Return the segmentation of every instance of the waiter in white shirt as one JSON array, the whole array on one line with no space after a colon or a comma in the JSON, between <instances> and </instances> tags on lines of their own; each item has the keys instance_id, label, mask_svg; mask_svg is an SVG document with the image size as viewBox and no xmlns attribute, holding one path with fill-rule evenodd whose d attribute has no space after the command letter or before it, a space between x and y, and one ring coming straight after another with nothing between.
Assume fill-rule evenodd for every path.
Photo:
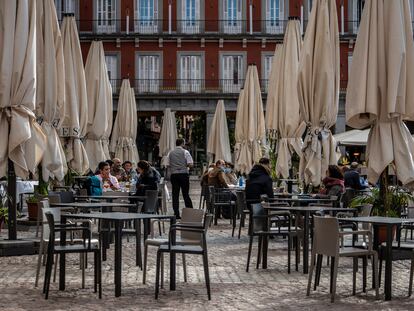
<instances>
[{"instance_id":1,"label":"waiter in white shirt","mask_svg":"<svg viewBox=\"0 0 414 311\"><path fill-rule=\"evenodd\" d=\"M189 195L189 170L193 165L193 160L191 155L188 150L183 148L185 141L181 138L176 139L176 148L168 154L168 162L167 166L170 171L170 179L172 186L172 195L173 207L174 213L177 219L180 219L179 202L179 194L181 189L185 204L186 208L193 208L192 200Z\"/></svg>"}]
</instances>

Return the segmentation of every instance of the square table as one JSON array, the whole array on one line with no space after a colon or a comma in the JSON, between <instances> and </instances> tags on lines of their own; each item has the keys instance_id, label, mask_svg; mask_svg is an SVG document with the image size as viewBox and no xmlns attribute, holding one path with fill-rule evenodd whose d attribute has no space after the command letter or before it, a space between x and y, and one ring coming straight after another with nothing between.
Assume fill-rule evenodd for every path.
<instances>
[{"instance_id":1,"label":"square table","mask_svg":"<svg viewBox=\"0 0 414 311\"><path fill-rule=\"evenodd\" d=\"M109 212L105 213L90 213L68 214L62 214L62 223L66 223L66 218L77 219L93 219L104 220L114 222L115 226L115 247L114 270L115 296L118 297L121 295L122 271L122 224L126 221L135 221L137 226L137 243L139 243L139 226L138 222L141 220L149 219L170 219L171 225L175 223L176 219L174 215L169 215L143 214L136 213ZM63 253L60 257L59 286L60 291L65 289L65 256ZM171 253L170 260L170 289L175 291L175 255ZM61 244L65 244L66 237L63 231L62 233L61 240Z\"/></svg>"},{"instance_id":2,"label":"square table","mask_svg":"<svg viewBox=\"0 0 414 311\"><path fill-rule=\"evenodd\" d=\"M373 225L374 233L374 249L378 251L379 245L379 227L383 225L386 229L385 254L385 277L384 286L385 300L392 300L392 246L393 238L392 234L393 230L393 227L397 227L397 231L402 224L414 222L414 219L407 219L387 217L373 216L375 217L356 217L344 218L340 221L353 222L364 223L368 223Z\"/></svg>"},{"instance_id":3,"label":"square table","mask_svg":"<svg viewBox=\"0 0 414 311\"><path fill-rule=\"evenodd\" d=\"M336 199L328 198L324 198L308 197L298 196L297 198L293 198L293 195L292 197L286 198L281 197L271 198L268 200L271 202L283 202L303 204L304 203L335 203L339 201L335 198Z\"/></svg>"},{"instance_id":4,"label":"square table","mask_svg":"<svg viewBox=\"0 0 414 311\"><path fill-rule=\"evenodd\" d=\"M309 221L311 214L318 212L332 212L336 213L345 211L348 212L357 213L357 210L352 208L347 208L347 209L335 207L317 206L279 206L270 204L264 207L266 213L270 210L295 212L296 215L302 214L304 216L303 233L304 237L303 242L303 273L306 274L308 273L309 265L309 244L310 234L309 225ZM262 266L265 270L267 267L267 262L268 240L265 236L263 242L263 259Z\"/></svg>"}]
</instances>

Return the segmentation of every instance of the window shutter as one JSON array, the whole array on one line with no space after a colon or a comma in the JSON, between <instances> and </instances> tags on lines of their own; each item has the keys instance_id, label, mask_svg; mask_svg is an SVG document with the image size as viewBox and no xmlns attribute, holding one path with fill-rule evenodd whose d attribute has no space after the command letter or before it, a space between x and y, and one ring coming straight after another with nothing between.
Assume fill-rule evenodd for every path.
<instances>
[{"instance_id":1,"label":"window shutter","mask_svg":"<svg viewBox=\"0 0 414 311\"><path fill-rule=\"evenodd\" d=\"M152 16L154 20L157 20L158 18L158 0L150 0L148 1L152 1L153 5L153 12Z\"/></svg>"},{"instance_id":2,"label":"window shutter","mask_svg":"<svg viewBox=\"0 0 414 311\"><path fill-rule=\"evenodd\" d=\"M284 9L285 5L284 5L285 0L275 0L276 2L276 7L278 4L279 8L279 16L277 16L277 19L282 20L284 19Z\"/></svg>"}]
</instances>

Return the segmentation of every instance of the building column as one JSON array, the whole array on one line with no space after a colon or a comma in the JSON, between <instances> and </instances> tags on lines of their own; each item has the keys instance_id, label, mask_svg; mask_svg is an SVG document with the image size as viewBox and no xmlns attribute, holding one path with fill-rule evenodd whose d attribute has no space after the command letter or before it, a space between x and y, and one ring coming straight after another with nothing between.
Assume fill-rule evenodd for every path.
<instances>
[{"instance_id":1,"label":"building column","mask_svg":"<svg viewBox=\"0 0 414 311\"><path fill-rule=\"evenodd\" d=\"M207 146L209 138L210 131L212 124L215 112L213 111L206 111L206 149L205 147L207 158L209 161L211 160L208 155L207 152Z\"/></svg>"},{"instance_id":2,"label":"building column","mask_svg":"<svg viewBox=\"0 0 414 311\"><path fill-rule=\"evenodd\" d=\"M339 103L337 119L337 123L335 125L335 134L341 133L346 131L346 125L345 106L345 100L344 98L340 98Z\"/></svg>"}]
</instances>

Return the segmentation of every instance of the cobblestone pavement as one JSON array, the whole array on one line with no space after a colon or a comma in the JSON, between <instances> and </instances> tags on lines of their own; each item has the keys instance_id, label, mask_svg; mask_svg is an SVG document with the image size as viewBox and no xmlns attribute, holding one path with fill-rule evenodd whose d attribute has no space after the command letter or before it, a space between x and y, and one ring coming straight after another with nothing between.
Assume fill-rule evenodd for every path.
<instances>
[{"instance_id":1,"label":"cobblestone pavement","mask_svg":"<svg viewBox=\"0 0 414 311\"><path fill-rule=\"evenodd\" d=\"M270 246L268 270L255 269L256 257L256 246L253 250L253 257L249 274L245 272L248 244L247 234L244 228L241 240L231 237L231 227L228 220L221 220L218 226L212 226L208 235L210 275L212 286L212 300L208 302L201 260L198 256L187 256L188 276L188 283L183 282L181 258L177 259L177 289L173 293L168 286L168 264L166 264L166 286L161 291L158 302L154 299L155 259L155 249L149 249L147 285L142 285L142 271L135 266L135 240L124 241L123 250L122 297L114 298L113 261L113 247L109 250L108 261L103 263L103 299L99 300L93 292L93 276L92 263L87 269L86 289L81 289L81 273L78 267L78 256L68 256L67 273L67 290L58 292L57 283L52 283L49 301L44 299L41 292L42 281L39 288L34 288L34 284L37 256L28 256L0 258L0 292L1 310L169 310L326 310L330 309L343 310L413 310L414 298L407 298L409 274L409 262L394 262L393 293L395 298L390 303L375 299L373 290L362 293L362 275L357 275L357 295L352 297L352 260L345 259L340 262L336 303L331 304L329 293L329 270L327 266L323 268L320 286L316 292L312 292L310 297L306 297L307 275L297 272L287 273L286 242L281 239L271 240ZM192 191L193 203L198 207L199 189L195 185ZM32 233L18 233L22 236ZM368 285L371 282L369 274Z\"/></svg>"}]
</instances>

